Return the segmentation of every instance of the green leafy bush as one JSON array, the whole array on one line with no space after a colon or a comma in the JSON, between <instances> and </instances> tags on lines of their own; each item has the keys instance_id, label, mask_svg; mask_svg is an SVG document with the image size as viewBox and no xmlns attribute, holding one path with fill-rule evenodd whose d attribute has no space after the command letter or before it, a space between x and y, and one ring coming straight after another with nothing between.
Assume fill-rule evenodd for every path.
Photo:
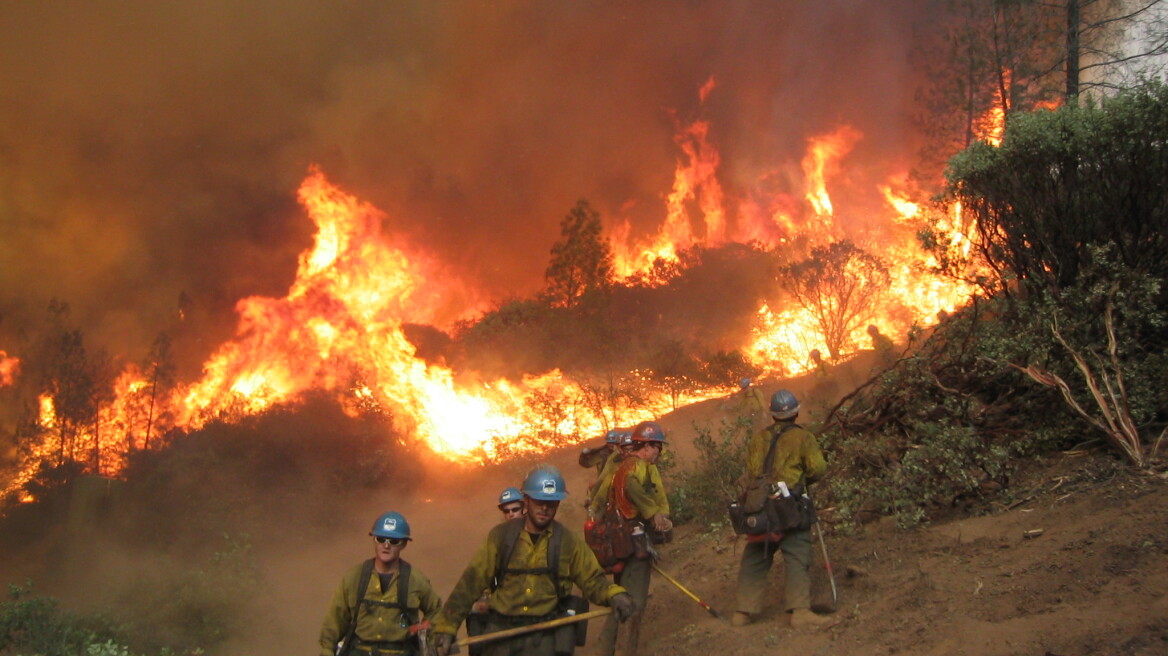
<instances>
[{"instance_id":1,"label":"green leafy bush","mask_svg":"<svg viewBox=\"0 0 1168 656\"><path fill-rule=\"evenodd\" d=\"M0 601L0 653L25 654L31 656L134 656L127 646L122 644L111 621L99 615L77 615L62 610L54 597L33 596L31 582L23 586L9 585L7 601Z\"/></svg>"},{"instance_id":2,"label":"green leafy bush","mask_svg":"<svg viewBox=\"0 0 1168 656\"><path fill-rule=\"evenodd\" d=\"M745 468L746 443L752 423L747 415L732 422L723 420L718 428L718 436L714 435L710 426L693 425L697 435L694 440L697 456L692 466L674 475L668 493L673 520L678 523L692 523L707 528L724 525L727 520L726 504L737 496L740 486L738 482Z\"/></svg>"},{"instance_id":3,"label":"green leafy bush","mask_svg":"<svg viewBox=\"0 0 1168 656\"><path fill-rule=\"evenodd\" d=\"M1047 362L1054 345L1050 336L1037 329L1043 318L1035 312L1014 313L1002 299L979 300L938 327L913 354L857 392L828 421L821 441L829 460L827 494L820 505L835 505L844 527L875 516L895 516L902 526L912 526L952 507L956 502L1008 484L1010 457L1043 453L1080 441L1071 419L1051 391L1038 387L1010 363L1036 358Z\"/></svg>"}]
</instances>

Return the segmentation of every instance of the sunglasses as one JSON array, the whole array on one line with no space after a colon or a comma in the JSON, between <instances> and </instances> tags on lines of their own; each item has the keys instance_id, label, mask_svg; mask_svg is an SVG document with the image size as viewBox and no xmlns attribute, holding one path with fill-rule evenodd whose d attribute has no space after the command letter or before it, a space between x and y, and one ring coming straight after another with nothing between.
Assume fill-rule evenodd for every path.
<instances>
[{"instance_id":1,"label":"sunglasses","mask_svg":"<svg viewBox=\"0 0 1168 656\"><path fill-rule=\"evenodd\" d=\"M375 536L375 539L378 544L385 544L387 543L393 546L397 546L405 543L408 540L401 538L394 538L378 536Z\"/></svg>"},{"instance_id":2,"label":"sunglasses","mask_svg":"<svg viewBox=\"0 0 1168 656\"><path fill-rule=\"evenodd\" d=\"M516 506L518 507L502 508L501 511L506 515L521 514L523 510L523 506Z\"/></svg>"}]
</instances>

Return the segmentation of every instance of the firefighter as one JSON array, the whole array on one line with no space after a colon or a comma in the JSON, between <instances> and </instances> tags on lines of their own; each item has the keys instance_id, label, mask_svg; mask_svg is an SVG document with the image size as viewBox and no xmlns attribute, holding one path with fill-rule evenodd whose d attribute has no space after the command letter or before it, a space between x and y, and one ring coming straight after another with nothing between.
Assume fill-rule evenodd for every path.
<instances>
[{"instance_id":1,"label":"firefighter","mask_svg":"<svg viewBox=\"0 0 1168 656\"><path fill-rule=\"evenodd\" d=\"M584 502L585 508L591 508L598 494L598 490L605 480L610 479L612 471L624 459L624 452L631 443L632 428L618 428L609 431L606 435L606 441L607 449L603 463L599 468L598 477L589 484ZM580 461L581 466L591 466L584 464L584 456L582 455Z\"/></svg>"},{"instance_id":2,"label":"firefighter","mask_svg":"<svg viewBox=\"0 0 1168 656\"><path fill-rule=\"evenodd\" d=\"M503 516L503 521L524 515L524 507L521 493L516 487L507 487L501 493L498 500L498 507Z\"/></svg>"},{"instance_id":3,"label":"firefighter","mask_svg":"<svg viewBox=\"0 0 1168 656\"><path fill-rule=\"evenodd\" d=\"M502 514L502 522L524 515L524 507L521 493L516 487L507 487L501 493L498 500L498 507ZM468 618L468 626L472 623L484 619L481 615L488 611L490 591L488 587L483 593L479 599L472 605L471 614Z\"/></svg>"},{"instance_id":4,"label":"firefighter","mask_svg":"<svg viewBox=\"0 0 1168 656\"><path fill-rule=\"evenodd\" d=\"M613 505L625 520L629 520L633 526L634 554L613 566L615 582L628 590L636 604L638 612L618 629L616 621L609 617L600 636L600 653L630 655L636 653L640 623L648 596L653 552L649 544L651 534L661 536L656 542L663 542L673 527L668 515L670 511L663 484L656 464L666 444L663 428L655 422L647 421L638 425L634 430L628 455L615 470L608 482L606 497L611 495Z\"/></svg>"},{"instance_id":5,"label":"firefighter","mask_svg":"<svg viewBox=\"0 0 1168 656\"><path fill-rule=\"evenodd\" d=\"M423 620L431 620L438 612L442 603L426 576L401 559L401 554L411 540L409 526L404 516L397 512L391 511L379 516L369 533L374 540L374 558L352 568L345 574L330 603L319 637L320 656L336 656L340 642L346 641L346 654L374 656L396 654L419 654L415 635Z\"/></svg>"},{"instance_id":6,"label":"firefighter","mask_svg":"<svg viewBox=\"0 0 1168 656\"><path fill-rule=\"evenodd\" d=\"M785 568L785 608L793 628L820 628L834 623L830 618L816 614L810 608L810 583L809 570L813 553L809 530L796 530L780 534L772 533L748 537L741 560L737 585L737 609L732 618L732 625L738 627L749 624L754 614L760 613L768 575L776 550L782 551ZM772 460L770 485L777 486L781 480L796 495L825 474L826 462L814 435L795 423L801 406L792 392L780 389L772 396L769 407L775 425L754 434L747 445L746 481L763 475L767 468L765 461L773 440L777 439Z\"/></svg>"},{"instance_id":7,"label":"firefighter","mask_svg":"<svg viewBox=\"0 0 1168 656\"><path fill-rule=\"evenodd\" d=\"M596 467L599 474L610 457L617 450L616 446L619 440L620 433L622 429L611 429L605 434L604 445L595 447L583 447L578 458L578 464L582 467L587 468Z\"/></svg>"},{"instance_id":8,"label":"firefighter","mask_svg":"<svg viewBox=\"0 0 1168 656\"><path fill-rule=\"evenodd\" d=\"M880 365L886 368L891 366L896 362L898 358L895 351L895 345L891 338L881 333L878 327L874 325L869 325L866 330L872 342L873 349L876 353Z\"/></svg>"},{"instance_id":9,"label":"firefighter","mask_svg":"<svg viewBox=\"0 0 1168 656\"><path fill-rule=\"evenodd\" d=\"M585 505L591 518L597 516L604 508L607 501L611 483L618 466L628 457L634 446L633 435L635 429L618 429L616 448L613 454L609 458L597 479L589 487Z\"/></svg>"},{"instance_id":10,"label":"firefighter","mask_svg":"<svg viewBox=\"0 0 1168 656\"><path fill-rule=\"evenodd\" d=\"M758 429L765 421L767 413L768 402L764 393L753 382L751 378L742 378L740 382L741 390L738 394L738 411L740 417L749 417L751 424L751 432Z\"/></svg>"},{"instance_id":11,"label":"firefighter","mask_svg":"<svg viewBox=\"0 0 1168 656\"><path fill-rule=\"evenodd\" d=\"M491 589L485 634L528 625L565 616L569 607L581 599L569 596L574 584L592 603L612 607L614 615L623 622L637 610L632 598L625 589L608 581L594 555L581 536L554 520L559 504L567 495L563 476L551 465L540 465L528 474L521 488L526 515L500 524L491 530L485 542L478 548L434 622L435 643L437 656L449 655L459 623L465 619L472 604L484 588ZM573 653L575 626L567 625L561 628L535 632L485 643L483 656L554 656Z\"/></svg>"},{"instance_id":12,"label":"firefighter","mask_svg":"<svg viewBox=\"0 0 1168 656\"><path fill-rule=\"evenodd\" d=\"M827 364L823 359L821 353L818 349L812 349L809 354L809 359L816 378L821 379L827 378L829 374Z\"/></svg>"}]
</instances>

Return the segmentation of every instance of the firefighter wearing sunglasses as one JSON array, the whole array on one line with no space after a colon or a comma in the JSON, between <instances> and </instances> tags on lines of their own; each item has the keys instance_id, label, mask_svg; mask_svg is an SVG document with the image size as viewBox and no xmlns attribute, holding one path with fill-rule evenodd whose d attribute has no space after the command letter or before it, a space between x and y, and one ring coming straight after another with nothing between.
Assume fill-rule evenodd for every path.
<instances>
[{"instance_id":1,"label":"firefighter wearing sunglasses","mask_svg":"<svg viewBox=\"0 0 1168 656\"><path fill-rule=\"evenodd\" d=\"M420 653L419 635L425 636L425 628L441 607L441 601L427 577L400 557L411 539L409 524L401 513L391 511L380 516L373 525L369 535L373 538L374 557L350 569L344 576L333 596L324 620L319 639L321 656L352 656L411 655Z\"/></svg>"}]
</instances>

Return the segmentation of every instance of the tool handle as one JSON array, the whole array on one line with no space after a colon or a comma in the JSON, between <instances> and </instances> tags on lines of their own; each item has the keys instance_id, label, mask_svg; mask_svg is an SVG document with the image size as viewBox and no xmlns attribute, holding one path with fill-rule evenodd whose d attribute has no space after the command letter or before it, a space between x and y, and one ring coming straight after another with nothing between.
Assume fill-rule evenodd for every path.
<instances>
[{"instance_id":1,"label":"tool handle","mask_svg":"<svg viewBox=\"0 0 1168 656\"><path fill-rule=\"evenodd\" d=\"M455 646L466 646L529 633L608 615L612 613L612 608L605 607L596 610L537 623L465 638L454 643Z\"/></svg>"}]
</instances>

